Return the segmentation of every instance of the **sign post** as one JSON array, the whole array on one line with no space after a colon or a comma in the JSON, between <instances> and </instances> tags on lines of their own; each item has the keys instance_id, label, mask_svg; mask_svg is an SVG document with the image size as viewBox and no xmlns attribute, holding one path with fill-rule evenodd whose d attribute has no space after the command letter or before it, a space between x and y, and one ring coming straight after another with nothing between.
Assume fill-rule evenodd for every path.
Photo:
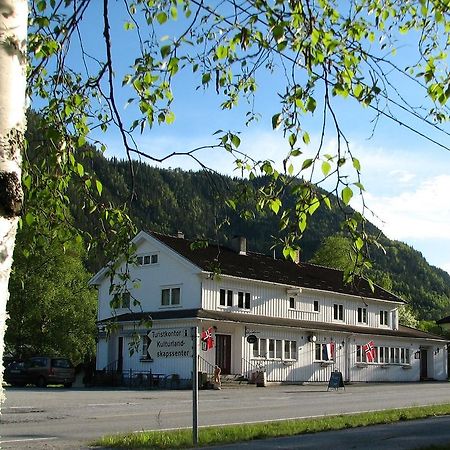
<instances>
[{"instance_id":1,"label":"sign post","mask_svg":"<svg viewBox=\"0 0 450 450\"><path fill-rule=\"evenodd\" d=\"M198 341L198 327L192 327L193 359L193 396L193 444L195 448L198 444Z\"/></svg>"}]
</instances>

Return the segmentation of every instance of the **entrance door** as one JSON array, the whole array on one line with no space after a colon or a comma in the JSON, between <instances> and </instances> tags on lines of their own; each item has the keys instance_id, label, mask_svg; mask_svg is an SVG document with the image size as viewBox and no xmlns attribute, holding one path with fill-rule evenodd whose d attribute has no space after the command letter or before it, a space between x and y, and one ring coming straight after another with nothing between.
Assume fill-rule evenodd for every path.
<instances>
[{"instance_id":1,"label":"entrance door","mask_svg":"<svg viewBox=\"0 0 450 450\"><path fill-rule=\"evenodd\" d=\"M231 335L226 335L216 334L216 363L220 368L222 374L231 374Z\"/></svg>"},{"instance_id":2,"label":"entrance door","mask_svg":"<svg viewBox=\"0 0 450 450\"><path fill-rule=\"evenodd\" d=\"M120 372L120 374L123 370L123 337L119 337L118 340L118 345L117 364L117 372Z\"/></svg>"},{"instance_id":3,"label":"entrance door","mask_svg":"<svg viewBox=\"0 0 450 450\"><path fill-rule=\"evenodd\" d=\"M420 379L423 380L428 378L427 358L427 349L420 349Z\"/></svg>"}]
</instances>

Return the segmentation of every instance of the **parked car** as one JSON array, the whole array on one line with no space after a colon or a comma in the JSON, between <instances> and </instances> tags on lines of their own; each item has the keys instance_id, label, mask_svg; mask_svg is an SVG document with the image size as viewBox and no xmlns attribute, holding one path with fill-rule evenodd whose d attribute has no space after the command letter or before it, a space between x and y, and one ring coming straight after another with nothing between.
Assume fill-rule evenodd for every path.
<instances>
[{"instance_id":1,"label":"parked car","mask_svg":"<svg viewBox=\"0 0 450 450\"><path fill-rule=\"evenodd\" d=\"M15 361L6 366L4 373L4 380L13 386L25 386L28 382L27 364L23 361Z\"/></svg>"},{"instance_id":2,"label":"parked car","mask_svg":"<svg viewBox=\"0 0 450 450\"><path fill-rule=\"evenodd\" d=\"M75 370L69 359L60 357L37 356L29 359L23 362L14 362L7 367L4 378L6 382L14 386L23 386L27 384L34 384L39 387L44 387L50 384L62 384L67 388L71 387L75 379Z\"/></svg>"}]
</instances>

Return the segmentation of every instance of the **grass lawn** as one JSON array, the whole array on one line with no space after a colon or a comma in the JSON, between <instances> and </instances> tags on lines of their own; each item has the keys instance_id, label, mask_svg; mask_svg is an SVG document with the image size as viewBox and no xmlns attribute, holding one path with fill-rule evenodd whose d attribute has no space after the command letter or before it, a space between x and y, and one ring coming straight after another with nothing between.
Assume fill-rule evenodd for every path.
<instances>
[{"instance_id":1,"label":"grass lawn","mask_svg":"<svg viewBox=\"0 0 450 450\"><path fill-rule=\"evenodd\" d=\"M311 419L291 420L227 426L220 426L200 427L198 435L199 447L220 444L228 444L238 442L319 432L379 424L384 424L407 420L411 420L450 414L450 404L436 405L388 410L355 414L329 416ZM181 429L169 431L150 431L107 436L91 444L99 447L169 449L189 448L193 446L192 429ZM436 448L449 448L447 447L432 447Z\"/></svg>"}]
</instances>

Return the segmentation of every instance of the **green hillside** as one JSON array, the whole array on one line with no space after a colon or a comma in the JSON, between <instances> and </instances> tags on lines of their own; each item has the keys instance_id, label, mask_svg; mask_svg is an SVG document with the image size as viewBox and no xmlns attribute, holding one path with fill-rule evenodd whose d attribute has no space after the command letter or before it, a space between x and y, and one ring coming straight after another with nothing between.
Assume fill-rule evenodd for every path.
<instances>
[{"instance_id":1,"label":"green hillside","mask_svg":"<svg viewBox=\"0 0 450 450\"><path fill-rule=\"evenodd\" d=\"M181 230L189 238L203 237L224 242L237 233L247 237L249 249L265 253L270 253L278 235L278 217L271 213L256 213L254 218L245 220L225 206L224 199L230 196L238 188L239 180L229 177L204 172L158 169L138 161L134 166L135 176L134 181L136 196L131 205L131 212L138 229L149 229L169 234ZM379 251L374 251L372 255L375 271L389 274L392 281L392 290L410 303L417 317L422 320L435 320L450 312L450 275L444 271L429 265L420 253L404 243L381 237L382 242L386 250L386 255ZM131 176L128 162L115 159L108 160L99 155L91 162L93 170L103 183L105 198L114 201L122 201L130 197ZM301 260L308 261L320 246L324 238L340 232L341 213L323 209L315 214L309 229L302 242ZM254 188L261 182L260 178L248 183ZM74 210L75 217L81 217L84 213ZM379 234L379 230L372 226L368 230ZM227 220L219 230L217 226Z\"/></svg>"}]
</instances>

